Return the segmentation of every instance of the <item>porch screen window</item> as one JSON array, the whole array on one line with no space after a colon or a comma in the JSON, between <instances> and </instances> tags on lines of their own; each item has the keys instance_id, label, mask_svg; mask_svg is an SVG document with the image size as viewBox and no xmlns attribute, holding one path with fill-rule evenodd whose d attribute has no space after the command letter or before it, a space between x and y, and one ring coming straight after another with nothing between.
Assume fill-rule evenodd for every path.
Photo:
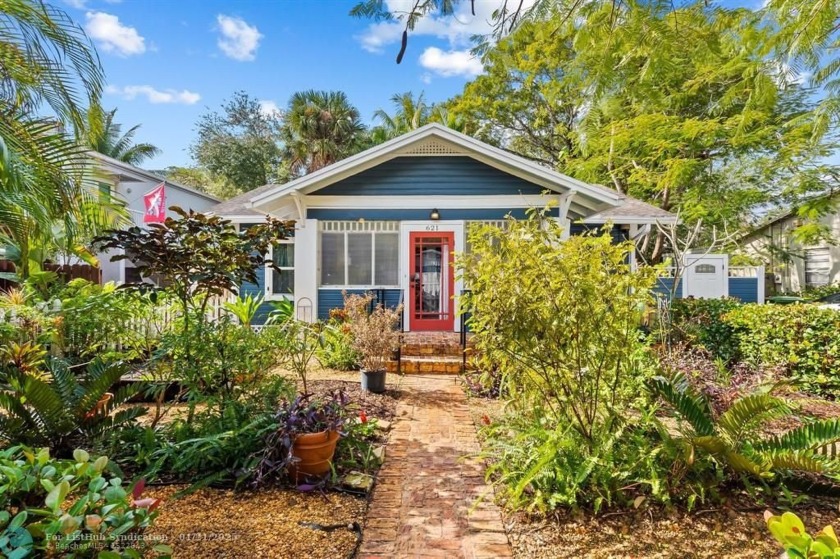
<instances>
[{"instance_id":1,"label":"porch screen window","mask_svg":"<svg viewBox=\"0 0 840 559\"><path fill-rule=\"evenodd\" d=\"M372 252L372 233L352 233L347 235L347 264L348 280L346 283L350 285L373 285L372 276L373 263Z\"/></svg>"},{"instance_id":2,"label":"porch screen window","mask_svg":"<svg viewBox=\"0 0 840 559\"><path fill-rule=\"evenodd\" d=\"M323 232L321 239L321 283L325 285L345 285L345 233L329 233Z\"/></svg>"},{"instance_id":3,"label":"porch screen window","mask_svg":"<svg viewBox=\"0 0 840 559\"><path fill-rule=\"evenodd\" d=\"M324 286L345 287L389 287L398 285L399 247L398 222L336 222L326 221L321 223L321 257L320 284Z\"/></svg>"},{"instance_id":4,"label":"porch screen window","mask_svg":"<svg viewBox=\"0 0 840 559\"><path fill-rule=\"evenodd\" d=\"M273 296L283 296L292 295L294 291L294 243L293 239L287 239L273 245L270 254L271 259L274 264L274 268L270 268L266 270L266 295L270 298Z\"/></svg>"},{"instance_id":5,"label":"porch screen window","mask_svg":"<svg viewBox=\"0 0 840 559\"><path fill-rule=\"evenodd\" d=\"M399 250L398 248L399 240L399 234L378 234L374 236L375 246L375 259L374 280L376 285L398 285Z\"/></svg>"},{"instance_id":6,"label":"porch screen window","mask_svg":"<svg viewBox=\"0 0 840 559\"><path fill-rule=\"evenodd\" d=\"M830 273L830 258L829 247L809 249L805 250L805 282L807 287L815 287L828 285Z\"/></svg>"}]
</instances>

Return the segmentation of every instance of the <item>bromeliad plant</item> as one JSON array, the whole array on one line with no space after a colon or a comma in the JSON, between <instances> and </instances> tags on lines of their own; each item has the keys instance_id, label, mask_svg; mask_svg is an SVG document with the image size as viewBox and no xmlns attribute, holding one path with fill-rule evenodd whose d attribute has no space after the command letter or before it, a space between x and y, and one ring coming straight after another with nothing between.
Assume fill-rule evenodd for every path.
<instances>
[{"instance_id":1,"label":"bromeliad plant","mask_svg":"<svg viewBox=\"0 0 840 559\"><path fill-rule=\"evenodd\" d=\"M658 377L647 383L651 394L659 398L672 408L679 422L680 435L674 439L684 450L683 460L690 467L696 459L698 451L706 454L728 471L740 476L749 476L763 480L782 479L804 475L835 476L839 474L836 445L840 440L840 419L831 419L811 422L776 436L766 435L768 422L791 415L793 411L787 402L764 391L759 391L736 400L716 418L707 399L693 390L684 375L677 374L669 379Z\"/></svg>"}]
</instances>

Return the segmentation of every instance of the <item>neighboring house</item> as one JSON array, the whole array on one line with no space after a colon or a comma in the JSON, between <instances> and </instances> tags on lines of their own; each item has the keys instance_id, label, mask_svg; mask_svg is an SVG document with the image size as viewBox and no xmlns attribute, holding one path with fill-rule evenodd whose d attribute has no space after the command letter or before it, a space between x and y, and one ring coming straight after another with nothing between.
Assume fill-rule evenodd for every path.
<instances>
[{"instance_id":1,"label":"neighboring house","mask_svg":"<svg viewBox=\"0 0 840 559\"><path fill-rule=\"evenodd\" d=\"M143 196L162 182L165 182L165 203L167 210L167 216L171 215L169 207L178 206L186 210L204 211L219 203L219 199L210 195L165 179L150 172L98 153L90 152L91 157L97 162L97 179L102 197L114 197L124 201L134 224L143 227L144 205ZM128 281L139 281L139 277L129 261L110 262L112 253L97 254L102 272L102 282L112 281L122 283Z\"/></svg>"},{"instance_id":2,"label":"neighboring house","mask_svg":"<svg viewBox=\"0 0 840 559\"><path fill-rule=\"evenodd\" d=\"M824 241L811 245L802 245L795 239L793 232L801 223L801 218L792 210L784 214L769 219L741 240L740 244L747 254L758 257L764 261L767 274L767 288L770 293L798 292L807 288L818 287L840 282L840 246ZM819 222L828 228L831 237L840 240L840 209L822 217Z\"/></svg>"},{"instance_id":3,"label":"neighboring house","mask_svg":"<svg viewBox=\"0 0 840 559\"><path fill-rule=\"evenodd\" d=\"M587 184L437 124L431 124L283 185L266 185L215 206L210 210L245 227L268 215L297 221L294 237L274 246L271 257L280 271L260 270L258 285L243 285L242 293L263 293L267 299L293 299L300 320L327 319L330 309L343 307L342 292L373 292L389 306L404 303L406 330L458 330L457 301L464 288L454 271L453 251L465 251L468 226L475 222L501 223L508 214L523 219L528 208L542 208L553 202L551 214L573 234L610 222L614 238L640 238L656 222L673 222L675 215L601 186Z\"/></svg>"}]
</instances>

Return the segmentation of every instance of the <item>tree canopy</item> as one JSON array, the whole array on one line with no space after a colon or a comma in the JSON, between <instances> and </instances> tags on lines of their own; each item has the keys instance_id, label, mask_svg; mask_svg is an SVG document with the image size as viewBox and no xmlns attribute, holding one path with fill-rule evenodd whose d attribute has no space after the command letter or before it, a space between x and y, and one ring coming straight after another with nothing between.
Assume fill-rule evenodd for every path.
<instances>
[{"instance_id":1,"label":"tree canopy","mask_svg":"<svg viewBox=\"0 0 840 559\"><path fill-rule=\"evenodd\" d=\"M221 112L211 111L201 116L197 124L198 137L189 150L196 162L210 172L215 182L221 183L221 188L214 189L214 194L232 196L278 180L281 162L280 130L283 123L279 114L264 111L258 100L239 90L222 105Z\"/></svg>"},{"instance_id":2,"label":"tree canopy","mask_svg":"<svg viewBox=\"0 0 840 559\"><path fill-rule=\"evenodd\" d=\"M294 93L289 102L282 124L283 154L289 169L294 176L300 176L324 167L360 151L365 147L365 135L366 129L360 118L359 110L350 103L345 93L341 91L324 91L309 90Z\"/></svg>"},{"instance_id":3,"label":"tree canopy","mask_svg":"<svg viewBox=\"0 0 840 559\"><path fill-rule=\"evenodd\" d=\"M785 74L762 55L773 34L751 10L709 9L698 3L675 10L669 5L656 12L649 3L635 5L626 1L619 9L603 3L589 12L587 19L573 22L560 13L544 21L524 23L485 55L485 73L466 85L463 94L450 102L450 110L478 129L477 136L583 180L600 183L672 211L679 210L689 224L701 219L712 225L740 226L754 209L778 202L798 203L835 186L834 175L824 159L837 147L832 133L814 138L812 132L817 115L809 90L793 75ZM621 10L622 27L601 24L613 16L612 9Z\"/></svg>"}]
</instances>

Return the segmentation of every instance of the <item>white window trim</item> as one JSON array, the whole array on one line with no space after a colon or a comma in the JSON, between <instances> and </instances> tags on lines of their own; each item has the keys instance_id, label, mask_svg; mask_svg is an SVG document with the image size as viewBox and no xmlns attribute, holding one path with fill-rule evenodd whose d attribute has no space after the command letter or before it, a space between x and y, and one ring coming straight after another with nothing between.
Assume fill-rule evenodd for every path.
<instances>
[{"instance_id":1,"label":"white window trim","mask_svg":"<svg viewBox=\"0 0 840 559\"><path fill-rule=\"evenodd\" d=\"M294 300L294 292L282 293L274 293L273 288L273 274L274 268L268 263L273 263L274 251L274 244L279 244L294 245L294 238L293 237L274 242L269 249L267 258L268 262L265 267L265 295L264 300L268 301L287 300ZM295 272L295 266L284 266L275 268L281 272L286 271Z\"/></svg>"}]
</instances>

